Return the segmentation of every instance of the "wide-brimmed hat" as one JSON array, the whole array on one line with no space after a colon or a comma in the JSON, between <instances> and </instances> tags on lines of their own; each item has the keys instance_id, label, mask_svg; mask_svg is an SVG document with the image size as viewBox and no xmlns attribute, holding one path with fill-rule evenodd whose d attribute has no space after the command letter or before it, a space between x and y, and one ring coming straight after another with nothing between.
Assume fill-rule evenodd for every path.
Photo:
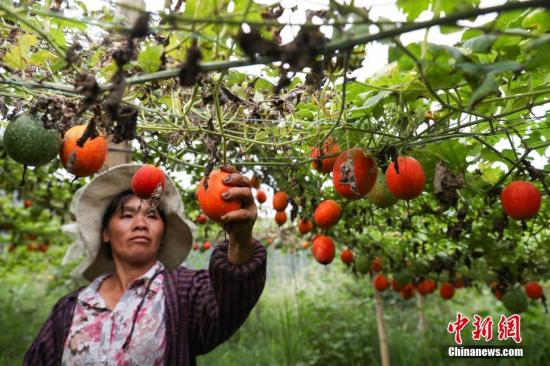
<instances>
[{"instance_id":1,"label":"wide-brimmed hat","mask_svg":"<svg viewBox=\"0 0 550 366\"><path fill-rule=\"evenodd\" d=\"M62 226L63 231L73 236L75 240L66 253L63 261L63 265L82 257L82 261L73 272L73 276L83 276L87 281L92 281L98 276L104 273L114 272L114 262L102 248L101 227L104 214L109 204L116 195L131 188L131 180L134 174L142 165L136 164L123 164L107 170L95 176L91 181L76 192L70 206L70 211L76 216L76 222ZM172 179L167 174L165 186L160 202L160 206L166 215L166 224L165 233L157 257L168 269L174 269L180 266L190 251L196 226L184 217L184 207L179 193Z\"/></svg>"}]
</instances>

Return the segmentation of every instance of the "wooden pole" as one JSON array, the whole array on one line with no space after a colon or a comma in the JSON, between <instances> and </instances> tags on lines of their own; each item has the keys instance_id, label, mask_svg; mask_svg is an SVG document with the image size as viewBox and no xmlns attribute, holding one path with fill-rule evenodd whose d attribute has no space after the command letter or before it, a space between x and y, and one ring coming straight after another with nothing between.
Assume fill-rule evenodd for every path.
<instances>
[{"instance_id":1,"label":"wooden pole","mask_svg":"<svg viewBox=\"0 0 550 366\"><path fill-rule=\"evenodd\" d=\"M101 170L106 170L115 166L132 162L132 150L131 145L127 142L116 144L112 142L112 136L108 136L108 150L106 160Z\"/></svg>"},{"instance_id":2,"label":"wooden pole","mask_svg":"<svg viewBox=\"0 0 550 366\"><path fill-rule=\"evenodd\" d=\"M417 299L417 305L419 312L419 319L418 328L420 332L421 333L425 333L427 329L427 322L425 316L423 307L424 301L424 297L420 294L417 291L416 295Z\"/></svg>"},{"instance_id":3,"label":"wooden pole","mask_svg":"<svg viewBox=\"0 0 550 366\"><path fill-rule=\"evenodd\" d=\"M383 309L382 300L379 292L375 290L375 305L377 324L379 339L381 359L382 361L382 366L390 366L390 360L388 347L385 329L385 325L383 317Z\"/></svg>"}]
</instances>

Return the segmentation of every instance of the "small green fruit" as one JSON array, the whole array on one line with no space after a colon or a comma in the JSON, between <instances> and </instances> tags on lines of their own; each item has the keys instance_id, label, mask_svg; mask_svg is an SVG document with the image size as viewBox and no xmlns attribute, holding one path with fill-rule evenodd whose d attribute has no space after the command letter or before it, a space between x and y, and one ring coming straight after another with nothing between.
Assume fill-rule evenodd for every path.
<instances>
[{"instance_id":1,"label":"small green fruit","mask_svg":"<svg viewBox=\"0 0 550 366\"><path fill-rule=\"evenodd\" d=\"M506 291L504 295L502 296L501 300L505 307L514 314L518 314L523 312L527 310L528 304L527 297L522 290L518 288L514 288Z\"/></svg>"},{"instance_id":2,"label":"small green fruit","mask_svg":"<svg viewBox=\"0 0 550 366\"><path fill-rule=\"evenodd\" d=\"M59 152L61 141L59 134L55 129L46 129L41 122L36 116L29 113L23 113L9 123L5 131L3 139L4 151L14 160L22 164L29 166L38 166L45 165L56 157Z\"/></svg>"},{"instance_id":3,"label":"small green fruit","mask_svg":"<svg viewBox=\"0 0 550 366\"><path fill-rule=\"evenodd\" d=\"M370 266L370 261L368 257L364 255L360 255L362 256L357 256L354 262L355 268L356 271L361 274L365 274L369 272Z\"/></svg>"},{"instance_id":4,"label":"small green fruit","mask_svg":"<svg viewBox=\"0 0 550 366\"><path fill-rule=\"evenodd\" d=\"M367 195L367 198L375 205L383 208L388 207L396 203L398 199L390 192L386 182L385 174L378 167L378 172L376 180L374 185Z\"/></svg>"},{"instance_id":5,"label":"small green fruit","mask_svg":"<svg viewBox=\"0 0 550 366\"><path fill-rule=\"evenodd\" d=\"M399 284L402 286L403 286L411 281L411 275L409 271L405 269L403 269L398 273L394 275L394 280Z\"/></svg>"}]
</instances>

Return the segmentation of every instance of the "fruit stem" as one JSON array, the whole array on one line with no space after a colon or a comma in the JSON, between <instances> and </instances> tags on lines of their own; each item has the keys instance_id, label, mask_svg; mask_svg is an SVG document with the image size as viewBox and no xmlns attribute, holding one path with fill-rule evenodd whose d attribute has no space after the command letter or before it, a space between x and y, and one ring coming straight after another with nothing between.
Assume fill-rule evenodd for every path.
<instances>
[{"instance_id":1,"label":"fruit stem","mask_svg":"<svg viewBox=\"0 0 550 366\"><path fill-rule=\"evenodd\" d=\"M406 200L406 209L407 219L409 223L409 227L412 227L412 219L410 209L410 200Z\"/></svg>"},{"instance_id":2,"label":"fruit stem","mask_svg":"<svg viewBox=\"0 0 550 366\"><path fill-rule=\"evenodd\" d=\"M27 165L24 165L23 167L23 171L21 179L19 186L21 187L25 185L25 177L27 169Z\"/></svg>"}]
</instances>

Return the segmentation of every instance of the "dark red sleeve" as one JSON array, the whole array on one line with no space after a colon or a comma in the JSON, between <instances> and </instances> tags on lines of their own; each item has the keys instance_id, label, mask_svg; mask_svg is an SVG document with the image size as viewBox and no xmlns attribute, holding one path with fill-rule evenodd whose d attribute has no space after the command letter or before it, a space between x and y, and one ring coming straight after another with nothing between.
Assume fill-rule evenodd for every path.
<instances>
[{"instance_id":1,"label":"dark red sleeve","mask_svg":"<svg viewBox=\"0 0 550 366\"><path fill-rule=\"evenodd\" d=\"M207 353L226 340L243 324L259 299L264 287L266 279L266 251L259 241L255 241L253 256L247 263L237 265L228 261L227 257L228 243L224 242L217 247L212 254L208 271L197 271L192 279L192 284L189 293L189 324L191 353L195 355Z\"/></svg>"}]
</instances>

